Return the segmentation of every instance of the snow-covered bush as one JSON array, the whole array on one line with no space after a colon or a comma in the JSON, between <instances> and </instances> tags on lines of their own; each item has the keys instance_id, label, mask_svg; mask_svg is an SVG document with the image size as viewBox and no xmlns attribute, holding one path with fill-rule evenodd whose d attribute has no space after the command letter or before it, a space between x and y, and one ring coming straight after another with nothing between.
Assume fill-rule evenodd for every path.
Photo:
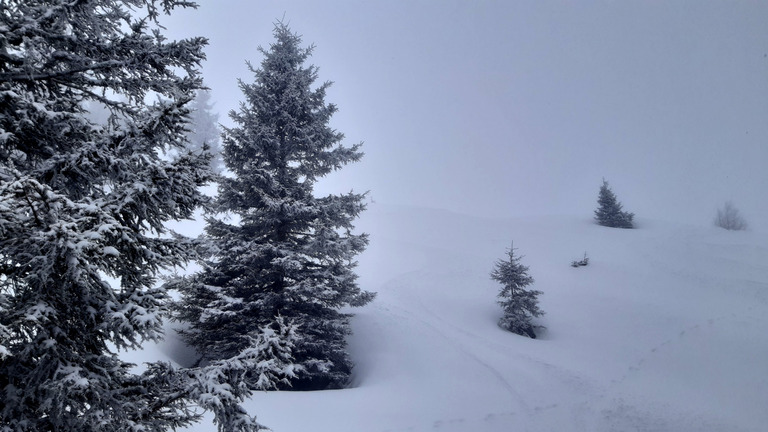
<instances>
[{"instance_id":1,"label":"snow-covered bush","mask_svg":"<svg viewBox=\"0 0 768 432\"><path fill-rule=\"evenodd\" d=\"M589 259L585 251L583 258L580 260L575 260L571 262L571 266L576 268L578 267L587 266L589 263Z\"/></svg>"},{"instance_id":2,"label":"snow-covered bush","mask_svg":"<svg viewBox=\"0 0 768 432\"><path fill-rule=\"evenodd\" d=\"M729 230L745 230L749 227L746 221L740 213L738 209L733 205L731 201L727 201L722 208L717 210L717 214L714 220L715 226Z\"/></svg>"}]
</instances>

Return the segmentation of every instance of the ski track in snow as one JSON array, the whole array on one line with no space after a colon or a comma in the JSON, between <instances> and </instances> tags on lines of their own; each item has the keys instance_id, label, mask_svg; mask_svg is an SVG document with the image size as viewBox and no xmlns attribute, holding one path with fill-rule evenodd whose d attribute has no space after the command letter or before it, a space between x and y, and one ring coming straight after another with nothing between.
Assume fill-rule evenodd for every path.
<instances>
[{"instance_id":1,"label":"ski track in snow","mask_svg":"<svg viewBox=\"0 0 768 432\"><path fill-rule=\"evenodd\" d=\"M660 351L669 346L679 342L684 339L689 332L702 328L703 324L701 322L682 329L673 337L665 340L649 349L646 355L640 358L628 367L626 373L617 379L611 380L612 384L619 384L627 379L631 374L639 372L647 361ZM733 314L729 314L729 315L712 318L706 320L706 326L713 326L716 322L737 317Z\"/></svg>"},{"instance_id":2,"label":"ski track in snow","mask_svg":"<svg viewBox=\"0 0 768 432\"><path fill-rule=\"evenodd\" d=\"M422 327L427 329L438 336L450 345L450 347L460 352L475 363L479 365L490 374L495 377L502 386L517 402L525 413L530 416L531 409L522 396L510 383L500 371L470 352L466 345L456 338L452 337L446 332L440 329L440 327L429 322L423 319L417 318L415 314L406 312L405 316L412 321L418 322ZM432 316L440 320L436 316ZM425 313L428 310L424 309Z\"/></svg>"},{"instance_id":3,"label":"ski track in snow","mask_svg":"<svg viewBox=\"0 0 768 432\"><path fill-rule=\"evenodd\" d=\"M427 306L418 294L418 290L402 281L423 278L425 271L414 271L397 277L382 285L382 289L396 295L397 303L390 301L386 306L387 313L402 319L408 319L408 327L418 334L417 327L436 335L451 348L460 352L495 378L497 383L513 398L519 409L515 410L489 412L479 417L468 417L437 419L432 422L434 429L441 428L451 430L475 430L492 431L496 429L490 426L495 425L504 430L514 427L518 430L547 430L537 428L536 424L542 416L550 414L554 411L561 411L560 416L565 416L579 430L590 430L586 427L588 414L591 410L590 406L604 399L603 392L596 389L594 384L588 384L586 379L565 369L522 353L513 353L514 358L508 359L509 363L518 365L525 364L524 369L535 368L549 376L554 376L560 385L566 385L576 397L568 406L562 406L558 403L547 403L531 406L520 391L510 382L505 372L472 353L473 348L480 344L501 356L510 355L510 346L495 341L482 334L467 330L454 323L451 319L437 313L434 308ZM405 428L381 430L394 432L423 430L415 426ZM522 338L518 335L502 333L509 338ZM547 343L544 339L536 343Z\"/></svg>"}]
</instances>

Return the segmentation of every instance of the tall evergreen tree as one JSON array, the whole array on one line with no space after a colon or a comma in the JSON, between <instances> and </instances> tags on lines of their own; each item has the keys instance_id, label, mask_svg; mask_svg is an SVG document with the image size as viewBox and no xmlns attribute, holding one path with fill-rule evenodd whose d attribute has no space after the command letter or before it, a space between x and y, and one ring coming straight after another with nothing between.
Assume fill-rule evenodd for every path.
<instances>
[{"instance_id":1,"label":"tall evergreen tree","mask_svg":"<svg viewBox=\"0 0 768 432\"><path fill-rule=\"evenodd\" d=\"M236 222L231 223L209 218L206 231L213 253L203 272L174 284L183 294L177 316L189 326L182 336L201 354L201 364L236 356L243 350L252 348L262 329L293 335L293 341L275 350L275 376L280 376L295 389L341 388L348 382L352 364L346 351L345 337L349 332L349 315L339 312L342 306L361 306L372 300L374 294L360 290L356 282L354 257L366 248L367 236L353 234L353 221L364 208L364 194L353 193L315 197L312 190L317 179L361 158L360 145L342 146L343 135L328 126L329 121L337 107L324 101L329 82L312 88L318 74L315 66L303 66L313 49L300 47L301 39L281 22L274 29L275 41L268 50L259 48L264 57L260 69L249 66L255 77L254 83L239 82L245 98L238 110L229 114L236 127L224 129L223 155L226 166L235 175L221 180L217 205L219 211L237 215ZM260 389L257 374L251 373L251 387Z\"/></svg>"},{"instance_id":2,"label":"tall evergreen tree","mask_svg":"<svg viewBox=\"0 0 768 432\"><path fill-rule=\"evenodd\" d=\"M158 271L179 265L192 256L193 242L166 234L165 221L187 218L204 201L197 188L211 179L207 159L185 153L172 160L161 155L182 146L188 112L185 107L201 84L198 71L205 39L199 38L170 42L162 36L158 22L161 13L195 5L181 0L7 0L0 2L0 431L162 431L186 425L200 416L189 408L193 401L214 410L220 425L234 426L230 430L256 430L260 427L235 403L243 393L219 372L224 369L178 370L165 363L150 364L146 372L136 375L114 350L138 348L142 341L161 338L161 319L167 307L166 291L154 287ZM108 122L92 121L84 108L92 104L107 106L113 115ZM155 103L145 103L150 93L157 97Z\"/></svg>"},{"instance_id":3,"label":"tall evergreen tree","mask_svg":"<svg viewBox=\"0 0 768 432\"><path fill-rule=\"evenodd\" d=\"M521 257L513 255L515 249L511 247L507 253L507 260L498 260L491 274L492 279L503 285L498 295L498 302L504 310L504 315L499 321L499 326L507 330L520 335L525 335L535 339L534 326L531 321L533 317L540 317L543 313L538 306L538 295L542 294L541 291L525 289L535 281L528 273L529 268L520 263Z\"/></svg>"},{"instance_id":4,"label":"tall evergreen tree","mask_svg":"<svg viewBox=\"0 0 768 432\"><path fill-rule=\"evenodd\" d=\"M595 210L595 219L598 224L606 227L623 228L633 228L633 223L634 213L627 212L622 210L622 205L618 201L615 195L610 188L607 181L603 178L603 183L599 191L598 204L598 209Z\"/></svg>"},{"instance_id":5,"label":"tall evergreen tree","mask_svg":"<svg viewBox=\"0 0 768 432\"><path fill-rule=\"evenodd\" d=\"M221 132L218 126L218 114L213 111L213 105L211 101L211 94L209 90L198 90L196 96L191 105L190 131L188 135L189 144L188 146L190 150L199 152L204 149L212 154L211 167L214 172L220 173L223 168L223 164L220 153L220 136Z\"/></svg>"}]
</instances>

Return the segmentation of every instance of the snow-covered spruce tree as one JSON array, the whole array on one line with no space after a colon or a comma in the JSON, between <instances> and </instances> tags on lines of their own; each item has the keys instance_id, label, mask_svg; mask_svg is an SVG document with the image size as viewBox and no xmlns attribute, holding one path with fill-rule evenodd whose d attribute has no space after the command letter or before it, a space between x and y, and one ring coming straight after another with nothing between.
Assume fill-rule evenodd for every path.
<instances>
[{"instance_id":1,"label":"snow-covered spruce tree","mask_svg":"<svg viewBox=\"0 0 768 432\"><path fill-rule=\"evenodd\" d=\"M348 315L339 311L344 306L361 306L372 300L375 294L360 290L356 282L354 257L367 246L367 235L353 235L353 221L364 208L364 194L353 193L316 197L312 192L317 179L361 157L360 144L345 148L341 143L344 136L327 125L337 107L324 101L329 82L312 88L318 74L315 66L303 66L313 48L301 48L301 38L281 22L274 29L275 41L268 50L259 48L264 57L260 68L249 67L256 77L253 83L239 82L245 98L238 110L229 114L236 127L225 129L223 137L223 159L234 176L221 179L217 204L217 211L237 215L236 221L231 223L209 218L206 231L213 253L204 270L193 277L176 281L172 286L184 294L176 316L189 326L182 336L199 352L201 364L233 357L252 346L262 328L295 335L293 346L274 351L280 354L273 372L285 380L279 387L299 390L339 388L347 384L352 367L346 348L345 338L349 331ZM251 375L252 388L260 388L256 374Z\"/></svg>"},{"instance_id":2,"label":"snow-covered spruce tree","mask_svg":"<svg viewBox=\"0 0 768 432\"><path fill-rule=\"evenodd\" d=\"M525 289L535 281L528 273L529 268L520 263L521 257L514 255L514 248L510 247L507 253L507 258L498 260L491 274L492 279L503 285L498 295L498 303L503 307L504 315L499 321L499 326L516 334L528 336L535 339L534 326L531 321L533 317L538 317L544 314L538 307L538 295L542 294L541 291Z\"/></svg>"},{"instance_id":3,"label":"snow-covered spruce tree","mask_svg":"<svg viewBox=\"0 0 768 432\"><path fill-rule=\"evenodd\" d=\"M218 126L218 115L213 110L210 91L206 90L198 90L195 98L190 106L190 131L188 135L188 148L193 151L198 152L205 150L212 154L211 167L214 172L220 173L223 168L223 164L220 153L220 136L221 132Z\"/></svg>"},{"instance_id":4,"label":"snow-covered spruce tree","mask_svg":"<svg viewBox=\"0 0 768 432\"><path fill-rule=\"evenodd\" d=\"M606 227L623 228L633 228L633 222L634 214L629 212L622 211L622 205L618 201L615 195L610 188L607 181L603 178L603 183L599 191L598 204L598 209L595 210L595 219L598 224Z\"/></svg>"},{"instance_id":5,"label":"snow-covered spruce tree","mask_svg":"<svg viewBox=\"0 0 768 432\"><path fill-rule=\"evenodd\" d=\"M186 218L204 201L197 188L211 179L207 158L183 153L173 160L160 156L183 145L188 104L201 84L197 69L203 57L204 38L169 41L162 36L157 19L176 8L195 6L189 2L172 0L5 0L0 3L0 431L163 431L186 425L200 418L190 407L193 401L213 410L220 425L233 426L230 430L258 430L258 426L236 403L243 390L215 369L181 370L164 363L149 364L145 373L132 373L132 365L119 359L116 350L137 348L143 341L161 338L161 318L167 307L165 290L153 288L158 271L184 263L193 253L193 242L166 234L165 221ZM108 106L113 115L108 122L92 121L84 108L93 104Z\"/></svg>"},{"instance_id":6,"label":"snow-covered spruce tree","mask_svg":"<svg viewBox=\"0 0 768 432\"><path fill-rule=\"evenodd\" d=\"M746 221L731 201L727 201L722 208L717 210L717 214L714 220L715 226L729 230L746 230L748 226Z\"/></svg>"}]
</instances>

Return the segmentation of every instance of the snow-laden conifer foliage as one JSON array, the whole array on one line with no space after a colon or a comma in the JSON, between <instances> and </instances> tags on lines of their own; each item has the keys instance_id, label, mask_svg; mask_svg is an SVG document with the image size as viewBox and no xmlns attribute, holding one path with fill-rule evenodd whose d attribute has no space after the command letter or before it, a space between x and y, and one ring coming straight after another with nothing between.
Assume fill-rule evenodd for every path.
<instances>
[{"instance_id":1,"label":"snow-laden conifer foliage","mask_svg":"<svg viewBox=\"0 0 768 432\"><path fill-rule=\"evenodd\" d=\"M223 159L232 176L221 179L217 204L218 211L237 216L230 222L209 218L206 231L212 250L212 256L203 272L173 284L184 294L178 309L178 317L189 325L183 336L201 355L201 364L236 357L245 350L252 350L266 328L277 334L291 334L293 339L272 347L272 353L263 353L264 365L271 364L274 379L262 379L261 373L252 371L248 374L252 388L286 388L288 382L296 389L339 388L347 383L352 365L346 350L345 336L349 333L348 315L339 311L344 306L363 306L375 296L360 289L356 282L354 257L366 247L368 236L353 234L353 221L364 208L364 194L353 193L316 197L312 190L317 179L361 157L360 145L342 146L343 135L329 127L329 119L338 108L324 101L329 82L312 88L317 78L317 68L303 65L313 50L301 47L301 38L280 22L274 29L275 40L269 50L259 49L264 56L260 69L251 67L255 80L251 83L239 82L245 98L238 110L229 114L236 127L225 129L223 137Z\"/></svg>"},{"instance_id":2,"label":"snow-laden conifer foliage","mask_svg":"<svg viewBox=\"0 0 768 432\"><path fill-rule=\"evenodd\" d=\"M166 233L165 221L190 217L203 200L197 188L210 180L207 158L185 153L171 160L161 155L183 145L188 104L201 84L197 69L203 57L204 38L167 41L159 31L158 18L176 8L195 6L189 2L170 0L4 0L0 4L0 431L163 431L188 424L200 416L189 409L193 399L214 411L221 425L237 425L239 430L255 430L259 427L235 404L238 393L208 370L181 370L164 363L150 364L144 374L132 373L131 365L120 360L114 350L137 348L142 341L161 338L161 322L167 299L165 290L154 287L158 271L184 263L193 254L192 242ZM90 120L85 106L107 106L113 115L108 122Z\"/></svg>"},{"instance_id":3,"label":"snow-laden conifer foliage","mask_svg":"<svg viewBox=\"0 0 768 432\"><path fill-rule=\"evenodd\" d=\"M622 206L610 188L607 181L603 178L603 183L599 191L598 204L598 209L595 210L595 219L598 224L606 227L623 228L633 228L633 223L634 213L627 212L622 210Z\"/></svg>"},{"instance_id":4,"label":"snow-laden conifer foliage","mask_svg":"<svg viewBox=\"0 0 768 432\"><path fill-rule=\"evenodd\" d=\"M490 277L501 284L502 288L498 295L498 303L503 307L504 315L499 321L499 326L514 333L535 338L534 327L531 321L533 317L540 317L543 313L538 306L538 295L542 294L541 291L525 289L535 281L528 273L529 268L520 263L521 257L514 254L514 248L510 247L507 253L507 258L498 260Z\"/></svg>"}]
</instances>

